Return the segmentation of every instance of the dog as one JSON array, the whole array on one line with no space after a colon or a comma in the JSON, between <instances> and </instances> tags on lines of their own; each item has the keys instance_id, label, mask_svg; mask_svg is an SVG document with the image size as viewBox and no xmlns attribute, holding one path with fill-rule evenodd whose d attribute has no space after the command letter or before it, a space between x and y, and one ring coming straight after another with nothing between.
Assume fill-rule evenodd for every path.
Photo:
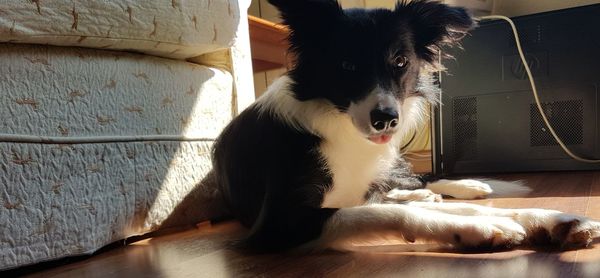
<instances>
[{"instance_id":1,"label":"dog","mask_svg":"<svg viewBox=\"0 0 600 278\"><path fill-rule=\"evenodd\" d=\"M440 94L433 74L441 68L439 47L456 44L476 23L465 9L427 0L399 1L394 9L342 9L335 0L269 0L279 9L284 24L290 28L289 42L296 59L293 68L273 83L257 101L237 116L223 131L216 141L212 152L214 176L234 216L250 230L241 245L255 250L272 251L308 248L312 250L325 248L348 250L352 245L384 238L402 239L411 242L418 240L469 248L501 248L518 246L522 244L536 244L583 247L600 235L600 223L579 216L543 209L501 209L470 204L441 202L441 194L466 199L485 197L494 190L487 183L474 180L443 180L429 182L411 172L409 164L402 159L399 150L400 141L425 119L427 104L436 105Z\"/></svg>"}]
</instances>

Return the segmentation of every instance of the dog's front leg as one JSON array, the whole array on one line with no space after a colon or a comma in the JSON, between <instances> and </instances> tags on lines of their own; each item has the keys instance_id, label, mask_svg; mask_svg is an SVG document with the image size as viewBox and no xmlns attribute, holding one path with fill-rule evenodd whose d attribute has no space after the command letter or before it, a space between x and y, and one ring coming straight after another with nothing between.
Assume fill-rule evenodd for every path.
<instances>
[{"instance_id":1,"label":"dog's front leg","mask_svg":"<svg viewBox=\"0 0 600 278\"><path fill-rule=\"evenodd\" d=\"M392 203L417 201L422 202L443 202L442 195L435 193L428 189L403 190L396 188L388 192L385 196L384 202Z\"/></svg>"},{"instance_id":2,"label":"dog's front leg","mask_svg":"<svg viewBox=\"0 0 600 278\"><path fill-rule=\"evenodd\" d=\"M430 241L468 247L481 247L490 248L511 246L520 244L525 239L525 231L523 227L508 217L485 216L467 216L455 215L399 204L377 204L372 205L340 209L332 215L325 224L322 235L319 240L318 245L340 249L346 249L349 244L354 244L368 243L381 238L390 238L397 239L402 238L410 242L417 240Z\"/></svg>"},{"instance_id":3,"label":"dog's front leg","mask_svg":"<svg viewBox=\"0 0 600 278\"><path fill-rule=\"evenodd\" d=\"M481 181L471 179L451 180L442 179L427 184L425 188L430 190L435 193L449 196L460 199L476 199L485 197L493 192L492 188L486 183Z\"/></svg>"},{"instance_id":4,"label":"dog's front leg","mask_svg":"<svg viewBox=\"0 0 600 278\"><path fill-rule=\"evenodd\" d=\"M485 197L494 191L487 183L480 181L468 179L456 180L445 180L429 181L428 177L423 177L416 175L412 172L410 163L406 162L402 157L397 157L392 166L389 170L385 172L385 178L377 181L372 185L372 189L367 196L368 203L380 203L385 202L389 203L396 202L418 201L437 202L442 202L442 195L446 195L462 199L473 199Z\"/></svg>"},{"instance_id":5,"label":"dog's front leg","mask_svg":"<svg viewBox=\"0 0 600 278\"><path fill-rule=\"evenodd\" d=\"M426 184L426 180L411 172L411 165L405 161L402 157L397 157L392 166L388 171L384 172L384 178L378 180L372 183L370 190L367 195L367 203L371 204L384 203L402 203L412 201L441 202L442 198L441 194L435 193L428 189L424 189Z\"/></svg>"},{"instance_id":6,"label":"dog's front leg","mask_svg":"<svg viewBox=\"0 0 600 278\"><path fill-rule=\"evenodd\" d=\"M441 180L426 184L424 189L407 190L400 186L389 191L384 195L385 197L379 202L388 202L392 201L399 202L413 201L436 202L442 202L442 195L449 196L460 199L475 199L482 198L492 193L493 191L489 185L481 181L466 179L461 180Z\"/></svg>"},{"instance_id":7,"label":"dog's front leg","mask_svg":"<svg viewBox=\"0 0 600 278\"><path fill-rule=\"evenodd\" d=\"M509 209L497 208L465 203L448 203L440 204L421 202L414 202L409 204L410 206L445 213L466 216L490 216L509 217L524 227L527 232L527 242L534 245L543 245L552 244L561 246L563 248L571 248L589 245L594 238L600 237L600 222L594 221L582 216L563 213L559 211L542 209Z\"/></svg>"}]
</instances>

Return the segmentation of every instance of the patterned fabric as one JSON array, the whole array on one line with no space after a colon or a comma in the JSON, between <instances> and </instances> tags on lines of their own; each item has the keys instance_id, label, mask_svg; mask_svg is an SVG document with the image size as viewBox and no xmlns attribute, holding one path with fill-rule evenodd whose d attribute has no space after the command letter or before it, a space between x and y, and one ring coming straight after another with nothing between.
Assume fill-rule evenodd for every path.
<instances>
[{"instance_id":1,"label":"patterned fabric","mask_svg":"<svg viewBox=\"0 0 600 278\"><path fill-rule=\"evenodd\" d=\"M33 0L31 1L0 1L0 42L27 43L85 47L120 50L128 50L165 57L180 59L186 59L217 50L232 47L235 36L235 32L242 17L245 17L246 1L241 1L243 6L238 6L238 0L197 0L193 1L179 0L155 1L121 0L100 0L82 1L60 0Z\"/></svg>"},{"instance_id":2,"label":"patterned fabric","mask_svg":"<svg viewBox=\"0 0 600 278\"><path fill-rule=\"evenodd\" d=\"M225 211L207 175L210 168L210 148L214 139L229 120L252 102L254 97L246 11L250 0L146 1L123 0L101 1L32 0L28 1L0 1L0 43L0 59L0 118L0 207L0 270L66 257L92 253L107 244L134 235L143 234L161 227L195 223L221 215ZM152 56L108 50L131 50ZM131 142L110 142L120 138L136 139ZM176 141L152 139L167 137ZM107 49L103 50L81 48L72 46Z\"/></svg>"},{"instance_id":3,"label":"patterned fabric","mask_svg":"<svg viewBox=\"0 0 600 278\"><path fill-rule=\"evenodd\" d=\"M211 187L200 184L210 167L210 142L161 142L143 143L131 143L56 145L36 144L0 143L0 234L0 270L75 255L89 254L110 243L135 235L142 234L157 228L166 221L191 224L195 221L220 215L223 211ZM190 197L192 191L195 209L189 214L173 214L182 199Z\"/></svg>"},{"instance_id":4,"label":"patterned fabric","mask_svg":"<svg viewBox=\"0 0 600 278\"><path fill-rule=\"evenodd\" d=\"M0 59L3 65L0 69L0 111L0 133L46 136L74 137L83 136L146 135L182 135L190 137L215 138L232 116L232 102L233 78L228 72L186 62L129 53L77 48L45 46L0 44Z\"/></svg>"},{"instance_id":5,"label":"patterned fabric","mask_svg":"<svg viewBox=\"0 0 600 278\"><path fill-rule=\"evenodd\" d=\"M0 118L0 157L0 240L0 269L74 255L92 252L109 243L134 235L142 234L156 229L170 217L180 218L176 222L189 224L218 214L211 208L211 193L198 186L210 168L210 147L213 140L233 115L233 78L228 72L186 62L129 53L66 47L0 44L0 106ZM77 144L19 144L22 136L41 136L77 140L121 136L151 136L162 135L202 138L192 142L162 142L158 141L127 143ZM193 215L173 216L173 211L192 190L201 191L194 196L196 209Z\"/></svg>"}]
</instances>

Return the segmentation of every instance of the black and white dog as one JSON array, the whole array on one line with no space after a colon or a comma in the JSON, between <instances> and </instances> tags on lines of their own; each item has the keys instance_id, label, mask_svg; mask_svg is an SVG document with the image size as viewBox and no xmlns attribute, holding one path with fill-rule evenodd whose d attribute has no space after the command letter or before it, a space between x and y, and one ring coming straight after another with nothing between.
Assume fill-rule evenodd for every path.
<instances>
[{"instance_id":1,"label":"black and white dog","mask_svg":"<svg viewBox=\"0 0 600 278\"><path fill-rule=\"evenodd\" d=\"M486 196L493 190L485 183L473 180L439 181L427 184L411 172L398 150L399 141L424 119L427 103L435 104L439 93L431 76L438 66L438 50L441 45L454 43L475 24L465 9L447 6L435 1L400 1L394 10L378 9L369 10L357 9L343 10L335 0L270 0L280 11L291 32L289 39L296 61L292 70L272 84L266 93L230 123L217 140L213 155L216 178L235 216L252 230L245 242L247 246L263 250L277 250L298 247L345 249L350 244L381 238L400 238L408 241L423 240L469 247L502 247L530 243L584 246L600 235L600 223L555 211L536 209L500 209L460 203L441 203L439 194L468 199Z\"/></svg>"}]
</instances>

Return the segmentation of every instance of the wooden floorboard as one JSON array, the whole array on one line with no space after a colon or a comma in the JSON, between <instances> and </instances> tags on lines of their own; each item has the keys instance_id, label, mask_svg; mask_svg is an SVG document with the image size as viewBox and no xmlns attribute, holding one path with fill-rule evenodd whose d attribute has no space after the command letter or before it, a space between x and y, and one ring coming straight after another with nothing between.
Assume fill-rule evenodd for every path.
<instances>
[{"instance_id":1,"label":"wooden floorboard","mask_svg":"<svg viewBox=\"0 0 600 278\"><path fill-rule=\"evenodd\" d=\"M70 263L48 266L44 269L24 268L7 274L23 274L27 277L324 277L477 277L600 277L600 240L586 249L561 252L521 249L498 252L471 253L445 249L431 244L406 244L366 247L357 252L342 253L330 251L307 255L281 254L246 254L230 247L232 241L245 232L235 221L213 225L205 224L195 229L142 240L122 247L116 247L85 259ZM546 173L498 175L493 178L512 180L525 180L534 190L528 196L477 200L469 202L498 207L512 207L516 208L533 207L561 210L565 212L583 214L600 221L600 172L554 172Z\"/></svg>"}]
</instances>

